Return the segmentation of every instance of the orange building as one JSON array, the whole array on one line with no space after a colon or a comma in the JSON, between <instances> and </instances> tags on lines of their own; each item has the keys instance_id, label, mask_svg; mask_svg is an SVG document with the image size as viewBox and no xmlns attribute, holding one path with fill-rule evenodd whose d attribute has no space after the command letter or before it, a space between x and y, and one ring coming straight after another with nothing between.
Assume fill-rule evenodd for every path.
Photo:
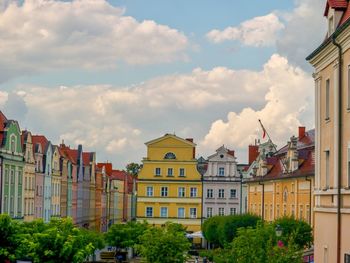
<instances>
[{"instance_id":1,"label":"orange building","mask_svg":"<svg viewBox=\"0 0 350 263\"><path fill-rule=\"evenodd\" d=\"M314 176L314 162L315 158L314 151L314 129L305 133L305 127L299 127L299 137L292 137L286 146L277 151L265 151L265 148L260 149L258 157L253 164L255 166L250 169L253 173L247 181L248 199L248 212L261 216L264 220L271 221L283 216L291 216L305 221L312 225L312 211L313 203L312 192Z\"/></svg>"}]
</instances>

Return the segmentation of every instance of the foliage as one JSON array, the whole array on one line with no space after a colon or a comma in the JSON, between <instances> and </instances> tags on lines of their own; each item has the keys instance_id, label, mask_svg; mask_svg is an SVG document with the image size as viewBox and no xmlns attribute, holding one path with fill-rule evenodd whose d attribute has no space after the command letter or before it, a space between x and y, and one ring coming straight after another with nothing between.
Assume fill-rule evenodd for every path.
<instances>
[{"instance_id":1,"label":"foliage","mask_svg":"<svg viewBox=\"0 0 350 263\"><path fill-rule=\"evenodd\" d=\"M177 224L172 223L168 223L163 227L152 227L148 228L140 238L140 244L136 246L138 251L145 260L150 263L180 263L185 262L187 257L187 253L190 248L190 243L186 237L185 232L183 227Z\"/></svg>"},{"instance_id":2,"label":"foliage","mask_svg":"<svg viewBox=\"0 0 350 263\"><path fill-rule=\"evenodd\" d=\"M242 227L255 227L257 223L260 219L258 216L247 214L242 215L220 216L215 216L208 219L204 222L203 227L203 233L205 238L211 243L222 248L227 244L231 242L236 235L238 229Z\"/></svg>"},{"instance_id":3,"label":"foliage","mask_svg":"<svg viewBox=\"0 0 350 263\"><path fill-rule=\"evenodd\" d=\"M130 174L134 177L137 177L139 172L141 168L141 165L136 163L130 163L126 165L126 172Z\"/></svg>"},{"instance_id":4,"label":"foliage","mask_svg":"<svg viewBox=\"0 0 350 263\"><path fill-rule=\"evenodd\" d=\"M118 248L122 248L133 247L134 245L139 243L138 241L140 236L145 232L148 227L148 223L141 223L132 221L125 224L116 224L112 225L108 231L105 236L106 241L109 245L114 246Z\"/></svg>"},{"instance_id":5,"label":"foliage","mask_svg":"<svg viewBox=\"0 0 350 263\"><path fill-rule=\"evenodd\" d=\"M41 220L37 220L30 222L16 222L4 215L0 215L0 232L4 238L1 239L1 250L0 258L2 263L4 258L8 258L12 260L17 259L26 259L35 262L46 262L50 263L61 262L82 262L98 248L104 248L104 243L101 235L97 233L83 229L74 226L71 219L52 219L49 223L45 223Z\"/></svg>"},{"instance_id":6,"label":"foliage","mask_svg":"<svg viewBox=\"0 0 350 263\"><path fill-rule=\"evenodd\" d=\"M262 263L302 263L302 251L294 241L295 237L294 233L289 236L288 243L282 246L278 246L279 238L276 237L274 225L272 224L265 224L267 225L258 224L257 228L240 228L237 232L237 237L224 249L215 250L213 257L215 263L239 263L243 262L248 263L253 263L257 262Z\"/></svg>"},{"instance_id":7,"label":"foliage","mask_svg":"<svg viewBox=\"0 0 350 263\"><path fill-rule=\"evenodd\" d=\"M11 259L12 261L15 257L16 239L15 235L18 229L18 225L16 221L11 220L11 218L7 215L0 214L0 237L1 235L0 242L0 262L5 262L6 259Z\"/></svg>"},{"instance_id":8,"label":"foliage","mask_svg":"<svg viewBox=\"0 0 350 263\"><path fill-rule=\"evenodd\" d=\"M287 242L290 235L294 233L295 237L294 241L297 246L301 248L303 248L311 243L313 239L312 233L312 229L310 225L304 221L300 220L297 220L291 217L285 217L278 219L274 222L274 226L280 225L282 229L282 235L281 239L285 242Z\"/></svg>"}]
</instances>

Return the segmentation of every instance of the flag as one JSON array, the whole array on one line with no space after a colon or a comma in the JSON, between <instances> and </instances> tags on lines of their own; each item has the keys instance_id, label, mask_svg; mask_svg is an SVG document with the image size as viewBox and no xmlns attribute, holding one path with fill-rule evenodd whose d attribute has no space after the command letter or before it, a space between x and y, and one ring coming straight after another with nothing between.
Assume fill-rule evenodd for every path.
<instances>
[{"instance_id":1,"label":"flag","mask_svg":"<svg viewBox=\"0 0 350 263\"><path fill-rule=\"evenodd\" d=\"M267 133L260 119L259 118L259 122L262 128L263 133L262 138L264 139L265 138Z\"/></svg>"}]
</instances>

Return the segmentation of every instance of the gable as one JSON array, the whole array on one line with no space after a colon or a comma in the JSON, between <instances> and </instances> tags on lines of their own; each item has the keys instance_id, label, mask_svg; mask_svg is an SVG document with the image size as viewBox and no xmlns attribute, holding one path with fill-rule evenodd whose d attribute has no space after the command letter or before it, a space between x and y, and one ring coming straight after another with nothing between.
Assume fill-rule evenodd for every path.
<instances>
[{"instance_id":1,"label":"gable","mask_svg":"<svg viewBox=\"0 0 350 263\"><path fill-rule=\"evenodd\" d=\"M175 147L191 147L191 148L195 146L195 144L191 142L173 135L166 135L162 137L151 141L146 143L147 146L150 147L164 147L168 148Z\"/></svg>"}]
</instances>

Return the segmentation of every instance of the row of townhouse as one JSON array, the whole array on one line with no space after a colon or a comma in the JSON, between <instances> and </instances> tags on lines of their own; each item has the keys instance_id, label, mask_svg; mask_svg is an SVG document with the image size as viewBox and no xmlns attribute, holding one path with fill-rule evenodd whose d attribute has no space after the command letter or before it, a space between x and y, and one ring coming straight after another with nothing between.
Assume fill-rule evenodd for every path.
<instances>
[{"instance_id":1,"label":"row of townhouse","mask_svg":"<svg viewBox=\"0 0 350 263\"><path fill-rule=\"evenodd\" d=\"M245 212L246 202L241 202L246 196L242 187L242 168L237 162L233 151L227 149L223 146L217 149L215 153L206 159L202 157L197 160L195 156L196 152L196 145L192 139L184 139L172 134L167 134L161 137L145 143L147 147L147 156L142 161L143 165L138 177L137 206L136 213L138 221L146 221L155 225L162 225L169 221L176 222L186 226L188 232L199 232L204 219L216 215L227 215Z\"/></svg>"},{"instance_id":2,"label":"row of townhouse","mask_svg":"<svg viewBox=\"0 0 350 263\"><path fill-rule=\"evenodd\" d=\"M72 149L64 144L54 145L44 135L33 135L28 131L21 131L18 122L14 120L8 120L0 110L0 213L9 214L12 218L27 221L41 218L46 222L55 217L71 217L76 225L105 232L110 224L130 219L131 212L123 212L131 209L132 177L124 171L112 170L112 164L108 163L96 164L96 152L84 152L81 144L77 149Z\"/></svg>"}]
</instances>

